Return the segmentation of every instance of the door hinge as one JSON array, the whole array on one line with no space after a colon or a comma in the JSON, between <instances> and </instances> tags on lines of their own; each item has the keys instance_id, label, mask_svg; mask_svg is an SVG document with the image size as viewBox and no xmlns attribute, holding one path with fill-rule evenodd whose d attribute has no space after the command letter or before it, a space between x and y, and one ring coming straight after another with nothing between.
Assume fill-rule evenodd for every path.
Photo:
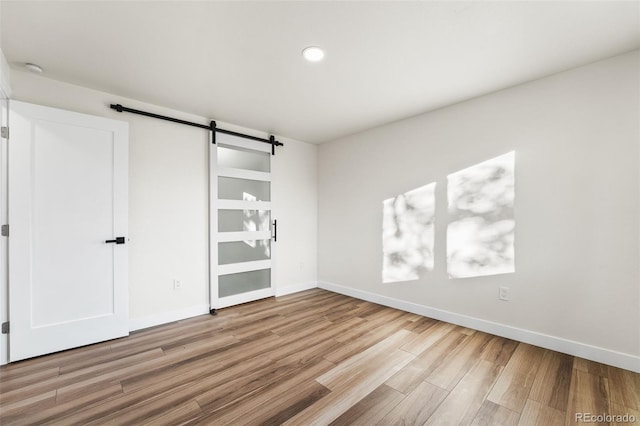
<instances>
[{"instance_id":1,"label":"door hinge","mask_svg":"<svg viewBox=\"0 0 640 426\"><path fill-rule=\"evenodd\" d=\"M2 225L0 229L1 229L1 236L9 237L9 225L7 224L4 225Z\"/></svg>"},{"instance_id":2,"label":"door hinge","mask_svg":"<svg viewBox=\"0 0 640 426\"><path fill-rule=\"evenodd\" d=\"M3 322L1 326L1 333L4 334L9 334L10 330L10 323L8 320L7 322Z\"/></svg>"},{"instance_id":3,"label":"door hinge","mask_svg":"<svg viewBox=\"0 0 640 426\"><path fill-rule=\"evenodd\" d=\"M1 137L7 139L9 139L9 128L5 126L2 126L1 129Z\"/></svg>"}]
</instances>

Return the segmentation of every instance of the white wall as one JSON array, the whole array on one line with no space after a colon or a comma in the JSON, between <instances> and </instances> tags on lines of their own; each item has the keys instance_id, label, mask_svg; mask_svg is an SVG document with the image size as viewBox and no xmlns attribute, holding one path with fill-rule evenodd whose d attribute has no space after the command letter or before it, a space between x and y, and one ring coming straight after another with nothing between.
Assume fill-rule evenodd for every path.
<instances>
[{"instance_id":1,"label":"white wall","mask_svg":"<svg viewBox=\"0 0 640 426\"><path fill-rule=\"evenodd\" d=\"M10 69L5 57L0 49L0 90L4 91L5 95L10 96L11 94L10 73ZM2 15L2 2L0 2L0 19ZM0 30L0 45L2 45L2 33Z\"/></svg>"},{"instance_id":2,"label":"white wall","mask_svg":"<svg viewBox=\"0 0 640 426\"><path fill-rule=\"evenodd\" d=\"M9 96L12 94L10 74L10 68L2 51L0 49L0 88L4 93L5 95Z\"/></svg>"},{"instance_id":3,"label":"white wall","mask_svg":"<svg viewBox=\"0 0 640 426\"><path fill-rule=\"evenodd\" d=\"M296 142L285 138L279 138L285 145L276 149L276 156L271 158L273 163L272 184L272 197L274 201L273 218L277 219L277 242L273 243L276 250L274 273L277 285L276 295L284 294L299 290L316 287L318 274L317 267L317 198L317 145Z\"/></svg>"},{"instance_id":4,"label":"white wall","mask_svg":"<svg viewBox=\"0 0 640 426\"><path fill-rule=\"evenodd\" d=\"M209 119L69 84L14 70L12 74L13 99L127 121L130 127L129 178L129 257L130 313L133 329L208 311L208 132L199 129L126 113L119 113L108 108L110 103L120 103L126 106L206 124ZM274 161L274 178L273 200L279 215L278 261L275 284L279 294L293 291L317 280L316 252L317 171L316 146L296 141L283 139L285 146L278 149ZM218 122L218 127L264 136L258 132ZM182 279L182 289L173 290L173 278ZM304 237L304 245L291 237Z\"/></svg>"},{"instance_id":5,"label":"white wall","mask_svg":"<svg viewBox=\"0 0 640 426\"><path fill-rule=\"evenodd\" d=\"M639 218L640 54L636 51L478 98L321 145L319 149L319 278L321 286L402 306L414 306L418 310L517 337L552 346L640 370ZM454 280L446 278L446 175L513 150L516 154L515 234L516 273ZM419 281L381 284L381 229L383 200L433 181L437 182L435 270ZM498 301L498 286L510 286L510 302Z\"/></svg>"}]
</instances>

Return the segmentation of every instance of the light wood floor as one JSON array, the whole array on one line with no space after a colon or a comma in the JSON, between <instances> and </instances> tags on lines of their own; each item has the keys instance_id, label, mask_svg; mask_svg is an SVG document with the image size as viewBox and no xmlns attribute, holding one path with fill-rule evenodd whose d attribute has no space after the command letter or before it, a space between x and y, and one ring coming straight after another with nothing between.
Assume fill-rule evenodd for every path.
<instances>
[{"instance_id":1,"label":"light wood floor","mask_svg":"<svg viewBox=\"0 0 640 426\"><path fill-rule=\"evenodd\" d=\"M182 424L393 425L398 424L549 425L574 424L575 413L635 415L640 425L640 375L626 371L321 290L310 291L221 310L217 316L202 316L135 333L128 337L0 367L0 425L51 424Z\"/></svg>"}]
</instances>

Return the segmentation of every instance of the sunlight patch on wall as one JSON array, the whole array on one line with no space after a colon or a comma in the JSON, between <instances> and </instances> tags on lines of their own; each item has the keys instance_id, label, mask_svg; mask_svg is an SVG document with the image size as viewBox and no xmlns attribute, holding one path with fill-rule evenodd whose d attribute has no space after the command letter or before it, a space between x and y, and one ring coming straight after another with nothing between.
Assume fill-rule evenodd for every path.
<instances>
[{"instance_id":1,"label":"sunlight patch on wall","mask_svg":"<svg viewBox=\"0 0 640 426\"><path fill-rule=\"evenodd\" d=\"M383 260L382 277L383 283L417 280L426 272L434 269L434 252L435 182L383 201L383 227L382 238Z\"/></svg>"},{"instance_id":2,"label":"sunlight patch on wall","mask_svg":"<svg viewBox=\"0 0 640 426\"><path fill-rule=\"evenodd\" d=\"M450 278L461 278L511 273L515 271L514 233L515 228L514 211L514 203L515 187L514 183L515 153L511 152L449 175L447 177L448 208L450 220L447 230L447 270Z\"/></svg>"}]
</instances>

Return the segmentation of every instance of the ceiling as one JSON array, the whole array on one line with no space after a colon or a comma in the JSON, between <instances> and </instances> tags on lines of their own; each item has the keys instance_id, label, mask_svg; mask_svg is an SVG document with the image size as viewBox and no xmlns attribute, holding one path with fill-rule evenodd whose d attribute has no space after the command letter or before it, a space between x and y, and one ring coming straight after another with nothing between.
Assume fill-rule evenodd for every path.
<instances>
[{"instance_id":1,"label":"ceiling","mask_svg":"<svg viewBox=\"0 0 640 426\"><path fill-rule=\"evenodd\" d=\"M303 141L319 143L635 49L640 48L640 2L582 1L531 2L515 1L487 2L323 1L253 2L119 1L97 2L21 1L1 1L1 49L14 67L31 61L44 67L44 76ZM306 63L299 54L304 47L317 44L327 51L323 63Z\"/></svg>"}]
</instances>

